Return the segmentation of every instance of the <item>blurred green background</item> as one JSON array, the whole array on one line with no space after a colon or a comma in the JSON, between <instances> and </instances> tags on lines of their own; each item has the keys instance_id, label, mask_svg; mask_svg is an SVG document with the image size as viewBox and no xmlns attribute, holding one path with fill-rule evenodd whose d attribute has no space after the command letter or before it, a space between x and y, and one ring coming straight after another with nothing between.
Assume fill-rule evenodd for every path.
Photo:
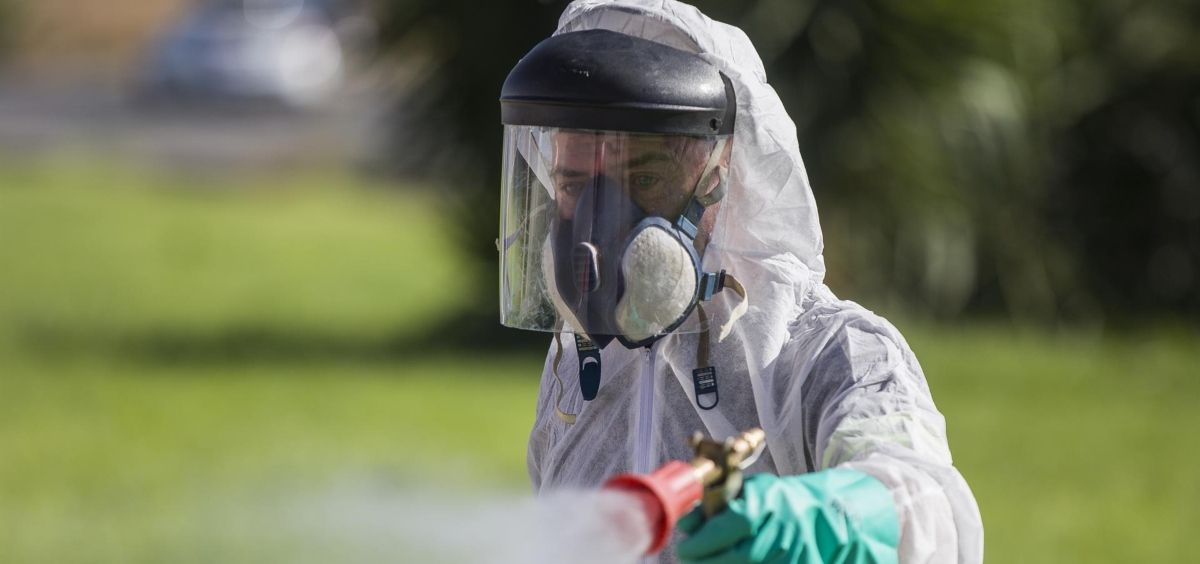
<instances>
[{"instance_id":1,"label":"blurred green background","mask_svg":"<svg viewBox=\"0 0 1200 564\"><path fill-rule=\"evenodd\" d=\"M277 519L296 512L291 502L362 486L369 492L444 491L468 499L525 490L524 453L547 338L500 329L496 323L494 253L499 83L516 58L552 28L562 2L349 2L339 26L371 29L343 40L345 78L328 100L300 107L185 90L147 97L146 68L172 27L209 3L121 1L97 10L61 0L0 2L0 434L0 562L228 562L377 560ZM987 558L995 562L1187 561L1200 498L1200 332L1200 18L1192 3L1117 1L1053 3L991 0L979 3L797 2L701 3L710 13L747 29L797 124L823 217L832 289L893 319L914 346L947 423L957 464L976 493L986 528Z\"/></svg>"}]
</instances>

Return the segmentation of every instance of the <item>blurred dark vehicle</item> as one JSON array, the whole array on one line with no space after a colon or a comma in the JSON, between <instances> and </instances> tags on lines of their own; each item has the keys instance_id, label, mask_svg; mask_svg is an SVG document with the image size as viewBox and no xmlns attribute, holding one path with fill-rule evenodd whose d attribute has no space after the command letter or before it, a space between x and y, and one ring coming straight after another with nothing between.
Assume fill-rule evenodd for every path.
<instances>
[{"instance_id":1,"label":"blurred dark vehicle","mask_svg":"<svg viewBox=\"0 0 1200 564\"><path fill-rule=\"evenodd\" d=\"M140 77L139 100L147 102L263 102L296 109L318 106L336 92L343 80L345 59L342 39L337 32L345 21L356 16L350 5L332 0L205 0L194 6L153 45L148 62Z\"/></svg>"}]
</instances>

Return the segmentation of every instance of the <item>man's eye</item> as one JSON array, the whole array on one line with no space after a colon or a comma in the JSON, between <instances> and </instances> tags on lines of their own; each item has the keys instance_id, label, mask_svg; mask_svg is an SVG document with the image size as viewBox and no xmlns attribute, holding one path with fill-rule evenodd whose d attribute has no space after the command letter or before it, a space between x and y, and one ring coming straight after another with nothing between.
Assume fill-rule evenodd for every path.
<instances>
[{"instance_id":1,"label":"man's eye","mask_svg":"<svg viewBox=\"0 0 1200 564\"><path fill-rule=\"evenodd\" d=\"M630 183L633 188L642 190L655 187L660 181L660 176L652 174L641 173L637 174L633 174L630 178Z\"/></svg>"},{"instance_id":2,"label":"man's eye","mask_svg":"<svg viewBox=\"0 0 1200 564\"><path fill-rule=\"evenodd\" d=\"M578 195L583 189L585 183L579 182L567 182L559 184L559 190L564 193L571 196Z\"/></svg>"}]
</instances>

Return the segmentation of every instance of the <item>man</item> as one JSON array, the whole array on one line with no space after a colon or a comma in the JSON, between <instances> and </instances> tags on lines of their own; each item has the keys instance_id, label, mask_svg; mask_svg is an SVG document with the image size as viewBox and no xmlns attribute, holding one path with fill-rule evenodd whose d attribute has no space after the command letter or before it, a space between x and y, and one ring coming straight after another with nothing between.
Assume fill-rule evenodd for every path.
<instances>
[{"instance_id":1,"label":"man","mask_svg":"<svg viewBox=\"0 0 1200 564\"><path fill-rule=\"evenodd\" d=\"M535 490L597 486L616 473L650 471L669 460L691 458L686 439L695 429L721 439L756 426L766 430L767 447L751 468L742 495L708 521L694 513L681 521L678 545L660 555L661 561L718 562L977 562L982 560L982 525L972 493L951 462L944 426L915 357L894 326L852 302L838 300L823 283L822 233L792 124L767 80L760 60L741 30L712 21L693 8L670 0L578 0L565 10L556 33L520 60L504 85L501 98L506 137L500 247L502 322L508 326L554 332L527 456Z\"/></svg>"}]
</instances>

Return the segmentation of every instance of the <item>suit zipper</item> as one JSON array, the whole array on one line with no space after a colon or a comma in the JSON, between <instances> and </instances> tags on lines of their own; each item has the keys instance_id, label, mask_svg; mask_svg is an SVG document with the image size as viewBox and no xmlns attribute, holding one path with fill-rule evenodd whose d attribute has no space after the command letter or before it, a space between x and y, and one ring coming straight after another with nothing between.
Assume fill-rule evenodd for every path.
<instances>
[{"instance_id":1,"label":"suit zipper","mask_svg":"<svg viewBox=\"0 0 1200 564\"><path fill-rule=\"evenodd\" d=\"M639 384L639 396L638 403L639 409L637 421L637 434L635 438L634 473L646 474L653 470L654 454L653 449L655 388L654 379L655 352L652 347L645 347L644 352L644 362Z\"/></svg>"}]
</instances>

